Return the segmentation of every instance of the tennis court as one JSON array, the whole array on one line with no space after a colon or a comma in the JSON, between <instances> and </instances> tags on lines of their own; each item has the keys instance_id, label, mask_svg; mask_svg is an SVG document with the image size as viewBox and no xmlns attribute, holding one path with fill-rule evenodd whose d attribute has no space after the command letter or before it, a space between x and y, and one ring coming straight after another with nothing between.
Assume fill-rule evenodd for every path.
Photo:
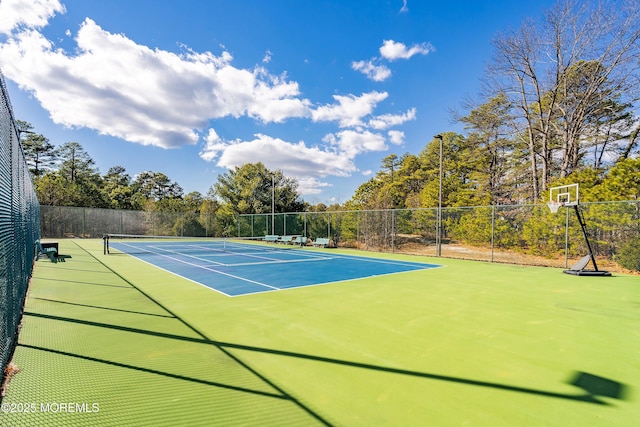
<instances>
[{"instance_id":1,"label":"tennis court","mask_svg":"<svg viewBox=\"0 0 640 427\"><path fill-rule=\"evenodd\" d=\"M309 250L307 254L356 260L362 258L398 264L443 264L446 268L422 269L275 292L263 292L232 298L130 255L104 255L100 239L60 240L60 251L73 257L62 263L37 261L14 361L21 370L12 380L3 402L2 425L124 426L131 425L388 426L404 425L543 426L626 426L640 423L640 350L639 277L617 274L608 278L578 277L562 274L561 269L326 249ZM332 265L324 260L309 264Z\"/></svg>"},{"instance_id":2,"label":"tennis court","mask_svg":"<svg viewBox=\"0 0 640 427\"><path fill-rule=\"evenodd\" d=\"M263 243L256 241L209 239L168 239L164 238L148 239L142 238L129 238L122 241L111 239L110 248L135 257L155 266L229 296L236 296L338 282L385 275L435 268L440 266L435 264L368 258L290 246Z\"/></svg>"}]
</instances>

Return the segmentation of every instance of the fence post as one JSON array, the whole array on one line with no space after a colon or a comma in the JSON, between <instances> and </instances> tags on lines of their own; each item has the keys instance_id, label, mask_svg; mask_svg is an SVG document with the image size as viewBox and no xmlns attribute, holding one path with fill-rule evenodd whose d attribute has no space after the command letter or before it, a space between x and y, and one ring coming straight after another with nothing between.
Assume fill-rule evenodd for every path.
<instances>
[{"instance_id":1,"label":"fence post","mask_svg":"<svg viewBox=\"0 0 640 427\"><path fill-rule=\"evenodd\" d=\"M392 209L391 212L391 252L394 253L395 251L395 209Z\"/></svg>"},{"instance_id":2,"label":"fence post","mask_svg":"<svg viewBox=\"0 0 640 427\"><path fill-rule=\"evenodd\" d=\"M491 262L494 262L494 242L495 222L495 205L492 204L491 207L492 207L491 214Z\"/></svg>"},{"instance_id":3,"label":"fence post","mask_svg":"<svg viewBox=\"0 0 640 427\"><path fill-rule=\"evenodd\" d=\"M360 249L360 239L359 235L360 225L360 210L356 211L356 249Z\"/></svg>"},{"instance_id":4,"label":"fence post","mask_svg":"<svg viewBox=\"0 0 640 427\"><path fill-rule=\"evenodd\" d=\"M566 215L565 222L565 268L568 268L568 258L569 236L569 210L567 207L565 210L565 217Z\"/></svg>"}]
</instances>

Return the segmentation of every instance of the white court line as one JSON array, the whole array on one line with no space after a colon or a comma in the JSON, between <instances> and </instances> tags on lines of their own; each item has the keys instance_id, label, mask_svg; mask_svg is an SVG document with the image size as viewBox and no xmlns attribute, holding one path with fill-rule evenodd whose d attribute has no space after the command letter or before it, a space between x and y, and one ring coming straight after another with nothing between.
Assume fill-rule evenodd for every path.
<instances>
[{"instance_id":1,"label":"white court line","mask_svg":"<svg viewBox=\"0 0 640 427\"><path fill-rule=\"evenodd\" d=\"M220 266L225 266L226 264L207 259L201 258L196 256L185 254L179 251L170 250L155 246L151 245L146 247L150 249L154 249L154 251L149 250L145 251L152 254L156 254L162 256L167 256L159 252L164 252L171 253L182 256L199 260L210 264L214 264ZM137 246L124 243L119 243L123 245L130 247L134 249L142 249ZM146 248L141 248L144 250ZM135 255L134 253L130 255Z\"/></svg>"},{"instance_id":2,"label":"white court line","mask_svg":"<svg viewBox=\"0 0 640 427\"><path fill-rule=\"evenodd\" d=\"M397 265L416 268L415 270L386 273L369 276L363 276L349 279L306 285L281 288L220 271L204 266L181 260L168 255L149 251L150 253L182 263L240 280L268 288L269 290L244 293L236 295L230 295L216 288L208 286L193 279L186 277L140 258L136 257L143 262L187 280L213 290L228 297L233 297L257 294L261 293L294 289L332 284L390 275L406 273L436 268L443 268L443 265L415 262L408 262L384 260L354 255L336 255L332 257L326 257L322 255L303 254L316 259L298 260L291 260L287 261L279 260L273 263L287 263L313 261L318 261L342 258L347 259L353 258L367 262ZM271 264L272 262L259 263L261 262L230 265L212 262L221 266L234 266L267 264ZM120 244L138 249L140 248L123 243ZM184 254L174 251L166 251L184 256ZM196 257L191 257L203 261L209 261ZM425 267L420 268L421 265Z\"/></svg>"},{"instance_id":3,"label":"white court line","mask_svg":"<svg viewBox=\"0 0 640 427\"><path fill-rule=\"evenodd\" d=\"M279 288L256 281L228 273L217 270L204 266L178 259L174 257L165 254L157 253L156 255L170 259L175 261L181 263L199 268L233 278L246 282L255 284L276 290L279 290ZM157 266L156 264L150 262L144 261L152 265ZM181 275L173 272L172 273L178 276L185 277ZM166 271L170 271L169 270L159 267ZM196 281L189 279L192 281Z\"/></svg>"},{"instance_id":4,"label":"white court line","mask_svg":"<svg viewBox=\"0 0 640 427\"><path fill-rule=\"evenodd\" d=\"M399 261L386 260L354 255L345 255L335 255L334 258L347 258L345 259L354 258L364 261L375 263L398 265L409 267L414 267L424 265L424 268L434 268L431 266L438 266L438 264L422 263L423 262Z\"/></svg>"},{"instance_id":5,"label":"white court line","mask_svg":"<svg viewBox=\"0 0 640 427\"><path fill-rule=\"evenodd\" d=\"M284 253L292 253L296 255L301 257L316 258L323 258L324 255L305 252L305 251L297 249L271 249L272 250L269 252L281 254ZM254 254L263 253L265 252L253 252L255 253L247 252L233 252L233 248L227 251L241 256L251 256ZM266 259L271 259L267 257L263 257ZM257 256L257 254L256 257L261 258Z\"/></svg>"},{"instance_id":6,"label":"white court line","mask_svg":"<svg viewBox=\"0 0 640 427\"><path fill-rule=\"evenodd\" d=\"M257 262L251 262L231 264L224 264L224 266L231 267L258 265L283 264L293 263L306 262L325 261L335 259L331 257L318 257L314 259L304 259L284 260L280 260Z\"/></svg>"},{"instance_id":7,"label":"white court line","mask_svg":"<svg viewBox=\"0 0 640 427\"><path fill-rule=\"evenodd\" d=\"M178 250L171 250L156 246L150 246L150 248L160 251L171 253L182 256L199 260L215 264L224 265L224 263L221 263L207 259L185 253L180 250L181 246L178 246ZM206 251L212 253L220 254L224 253L222 250L206 248ZM203 252L202 247L193 245L189 245L185 248L197 248L201 252ZM158 253L159 255L163 254ZM185 249L184 247L181 249Z\"/></svg>"},{"instance_id":8,"label":"white court line","mask_svg":"<svg viewBox=\"0 0 640 427\"><path fill-rule=\"evenodd\" d=\"M443 265L432 264L433 266L414 270L393 272L380 274L369 276L365 276L353 278L334 281L330 282L326 282L282 288L277 288L270 290L258 291L234 295L227 295L232 298L271 292L294 290L334 284L343 283L378 277L390 276L390 275L410 273L415 272L446 267ZM359 258L367 258L365 257L356 257Z\"/></svg>"},{"instance_id":9,"label":"white court line","mask_svg":"<svg viewBox=\"0 0 640 427\"><path fill-rule=\"evenodd\" d=\"M292 261L285 261L274 258L256 255L248 253L225 252L218 249L212 249L205 246L197 245L187 245L182 248L194 248L199 250L202 252L208 252L217 257L243 256L260 259L265 261L245 263L240 263L230 264L213 260L209 258L204 258L200 256L191 255L180 250L180 245L178 246L178 250L171 250L161 247L153 245L145 247L152 250L148 250L147 252L162 256L166 256L161 252L169 253L192 259L201 261L208 264L213 264L217 266L234 266L245 265L266 264L288 262L294 262ZM121 244L131 247L135 249L139 249L138 247L124 243Z\"/></svg>"},{"instance_id":10,"label":"white court line","mask_svg":"<svg viewBox=\"0 0 640 427\"><path fill-rule=\"evenodd\" d=\"M278 253L293 251L296 255L314 258L313 260L338 259L351 259L353 258L367 262L414 267L417 265L434 265L429 263L395 261L391 260L386 260L360 256L356 255L334 255L327 258L325 253L303 253L303 251L290 249L288 250L278 251ZM256 265L278 263L276 264L299 262L304 262L308 260L283 260L244 253L230 252L235 256L245 256L267 260L266 262L242 263L237 263L229 264L182 253L179 251L172 251L153 246L148 246L151 248L198 260L218 266L228 266L233 267L247 265ZM227 256L225 252L221 252L217 250L211 250L212 253L215 252L217 256ZM124 243L120 244L136 249L140 248ZM165 256L159 252L158 255ZM157 252L149 251L152 254ZM201 246L189 245L199 247Z\"/></svg>"},{"instance_id":11,"label":"white court line","mask_svg":"<svg viewBox=\"0 0 640 427\"><path fill-rule=\"evenodd\" d=\"M289 263L313 261L331 260L334 257L321 256L299 252L294 252L295 256L306 257L308 259L300 259L286 260L260 255L264 252L257 252L253 253L247 252L237 252L229 251L222 253L218 253L216 250L214 255L218 257L229 257L231 256L253 258L258 259L263 261L248 262L228 263L219 262L183 253L179 251L168 251L179 255L196 259L206 262L210 262L219 266L232 267L252 265L263 265ZM279 250L273 252L279 254L286 253L291 250Z\"/></svg>"},{"instance_id":12,"label":"white court line","mask_svg":"<svg viewBox=\"0 0 640 427\"><path fill-rule=\"evenodd\" d=\"M311 259L304 259L284 260L250 253L234 252L225 252L215 249L211 249L205 246L199 245L188 245L188 247L203 249L219 257L232 256L244 256L264 260L264 261L232 263L227 263L216 261L210 259L184 253L179 250L170 250L154 245L150 245L146 248L153 249L146 252L163 256L167 256L160 252L165 252L201 261L206 263L224 267L233 267L249 265L263 265L300 262L330 260L334 258L323 255L306 253L299 251L293 252L296 256L307 257ZM119 244L130 247L134 249L142 249L137 246L121 242ZM292 249L286 250L278 250L277 253L289 253Z\"/></svg>"}]
</instances>

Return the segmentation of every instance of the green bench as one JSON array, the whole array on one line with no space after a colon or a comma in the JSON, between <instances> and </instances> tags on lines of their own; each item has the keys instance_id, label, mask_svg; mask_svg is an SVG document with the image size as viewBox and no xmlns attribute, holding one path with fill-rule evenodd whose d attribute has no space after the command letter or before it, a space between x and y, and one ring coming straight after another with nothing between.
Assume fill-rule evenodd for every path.
<instances>
[{"instance_id":1,"label":"green bench","mask_svg":"<svg viewBox=\"0 0 640 427\"><path fill-rule=\"evenodd\" d=\"M280 236L278 235L265 235L264 239L262 239L266 242L272 243L276 243L280 241Z\"/></svg>"},{"instance_id":2,"label":"green bench","mask_svg":"<svg viewBox=\"0 0 640 427\"><path fill-rule=\"evenodd\" d=\"M285 235L287 236L282 236L280 240L281 243L290 244L299 244L299 239L303 236L297 235Z\"/></svg>"},{"instance_id":3,"label":"green bench","mask_svg":"<svg viewBox=\"0 0 640 427\"><path fill-rule=\"evenodd\" d=\"M330 244L330 239L328 238L318 238L313 242L313 246L325 247L325 248L329 246Z\"/></svg>"},{"instance_id":4,"label":"green bench","mask_svg":"<svg viewBox=\"0 0 640 427\"><path fill-rule=\"evenodd\" d=\"M50 261L54 263L61 262L65 262L66 258L71 258L71 255L63 255L59 254L57 242L47 243L43 243L39 240L35 240L36 250L36 260L42 256L48 257Z\"/></svg>"}]
</instances>

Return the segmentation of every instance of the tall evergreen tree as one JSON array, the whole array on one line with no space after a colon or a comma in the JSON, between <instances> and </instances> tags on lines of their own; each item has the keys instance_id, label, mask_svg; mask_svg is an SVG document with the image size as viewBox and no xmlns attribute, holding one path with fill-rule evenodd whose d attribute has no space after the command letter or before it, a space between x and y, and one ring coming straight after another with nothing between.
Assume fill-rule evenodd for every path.
<instances>
[{"instance_id":1,"label":"tall evergreen tree","mask_svg":"<svg viewBox=\"0 0 640 427\"><path fill-rule=\"evenodd\" d=\"M286 177L281 170L274 171L268 170L263 163L250 163L238 166L228 172L218 176L218 182L212 187L212 191L233 213L242 214L271 213L273 201L276 213L301 211L304 205L297 190L298 184L294 178Z\"/></svg>"},{"instance_id":2,"label":"tall evergreen tree","mask_svg":"<svg viewBox=\"0 0 640 427\"><path fill-rule=\"evenodd\" d=\"M514 150L513 129L513 118L510 111L512 107L505 94L500 93L488 101L472 110L468 116L458 119L464 123L469 133L466 139L473 167L473 178L477 183L478 191L485 194L488 198L489 203L508 203L512 201L512 188L509 187L507 179L509 168L513 166L510 162Z\"/></svg>"},{"instance_id":3,"label":"tall evergreen tree","mask_svg":"<svg viewBox=\"0 0 640 427\"><path fill-rule=\"evenodd\" d=\"M133 191L151 200L157 201L165 199L178 198L182 197L183 193L182 187L176 182L172 182L164 173L160 172L144 171L137 175L132 183Z\"/></svg>"},{"instance_id":4,"label":"tall evergreen tree","mask_svg":"<svg viewBox=\"0 0 640 427\"><path fill-rule=\"evenodd\" d=\"M106 194L110 204L110 207L117 209L133 209L133 204L132 200L133 190L131 186L131 177L126 172L125 168L121 166L112 166L103 177L103 189Z\"/></svg>"},{"instance_id":5,"label":"tall evergreen tree","mask_svg":"<svg viewBox=\"0 0 640 427\"><path fill-rule=\"evenodd\" d=\"M62 175L71 182L76 182L79 180L95 180L100 177L94 161L91 157L78 142L68 142L57 148L57 155L60 163L59 170Z\"/></svg>"}]
</instances>

